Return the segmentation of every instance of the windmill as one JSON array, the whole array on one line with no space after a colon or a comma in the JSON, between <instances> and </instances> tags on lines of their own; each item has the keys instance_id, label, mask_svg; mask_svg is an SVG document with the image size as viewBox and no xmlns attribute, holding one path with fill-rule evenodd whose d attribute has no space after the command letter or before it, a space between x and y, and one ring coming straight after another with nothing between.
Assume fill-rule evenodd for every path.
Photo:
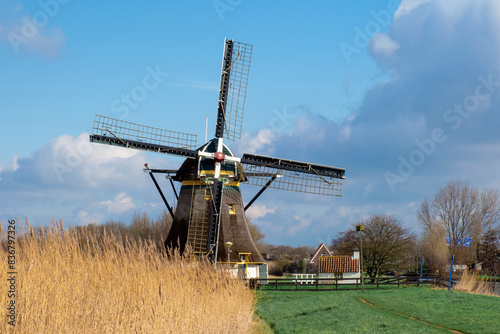
<instances>
[{"instance_id":1,"label":"windmill","mask_svg":"<svg viewBox=\"0 0 500 334\"><path fill-rule=\"evenodd\" d=\"M96 116L90 141L99 143L162 153L187 158L178 170L151 169L146 163L144 171L149 174L173 219L172 227L165 242L167 247L178 247L181 253L189 246L196 255L206 256L215 263L220 262L264 264L264 260L258 251L251 237L245 212L260 195L268 188L331 196L341 196L342 185L345 170L341 168L251 154L244 154L241 158L235 156L223 141L227 140L234 141L240 139L251 56L253 46L226 39L224 48L215 133L215 137L196 149L196 136L132 123L99 115ZM177 201L175 212L166 199L156 179L154 174L165 174L171 185ZM243 182L262 187L248 204L243 204L240 185ZM177 194L173 181L181 182L180 194ZM227 245L232 245L231 251Z\"/></svg>"}]
</instances>

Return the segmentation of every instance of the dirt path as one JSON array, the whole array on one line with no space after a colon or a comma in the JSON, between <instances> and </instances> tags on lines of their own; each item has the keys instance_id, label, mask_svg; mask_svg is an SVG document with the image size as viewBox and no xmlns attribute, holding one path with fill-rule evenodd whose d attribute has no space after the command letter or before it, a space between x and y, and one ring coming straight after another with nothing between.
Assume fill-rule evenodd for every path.
<instances>
[{"instance_id":1,"label":"dirt path","mask_svg":"<svg viewBox=\"0 0 500 334\"><path fill-rule=\"evenodd\" d=\"M454 333L459 334L464 334L466 333L460 331L448 328L428 322L408 315L400 312L384 309L362 298L359 298L360 301L373 307L374 307L400 315L401 315L412 320L420 322L437 328L447 330Z\"/></svg>"}]
</instances>

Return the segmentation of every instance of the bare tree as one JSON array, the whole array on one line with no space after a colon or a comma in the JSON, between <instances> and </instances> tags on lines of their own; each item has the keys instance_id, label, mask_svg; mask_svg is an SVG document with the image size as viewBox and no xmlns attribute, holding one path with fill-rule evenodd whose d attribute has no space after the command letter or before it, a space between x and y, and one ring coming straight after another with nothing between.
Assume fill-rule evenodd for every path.
<instances>
[{"instance_id":1,"label":"bare tree","mask_svg":"<svg viewBox=\"0 0 500 334\"><path fill-rule=\"evenodd\" d=\"M341 233L333 242L332 249L335 254L344 255L349 255L360 246L359 232L355 232L355 225L365 224L365 231L363 232L363 260L364 268L369 276L373 278L379 276L386 271L390 270L399 269L413 249L415 236L409 229L404 227L398 219L392 216L386 215L375 215L358 222L349 230Z\"/></svg>"},{"instance_id":2,"label":"bare tree","mask_svg":"<svg viewBox=\"0 0 500 334\"><path fill-rule=\"evenodd\" d=\"M482 237L486 231L500 227L500 193L496 190L491 189L481 192L479 200L479 208L476 213L475 219L478 223L478 229L476 232L478 238Z\"/></svg>"},{"instance_id":3,"label":"bare tree","mask_svg":"<svg viewBox=\"0 0 500 334\"><path fill-rule=\"evenodd\" d=\"M252 219L248 219L248 225L250 233L251 236L259 252L263 253L265 249L265 244L263 241L264 237L265 239L265 234L262 232L258 225L254 224L251 220Z\"/></svg>"},{"instance_id":4,"label":"bare tree","mask_svg":"<svg viewBox=\"0 0 500 334\"><path fill-rule=\"evenodd\" d=\"M495 229L488 229L483 236L483 237L477 251L478 261L482 263L482 270L484 274L496 276L500 274L500 228Z\"/></svg>"},{"instance_id":5,"label":"bare tree","mask_svg":"<svg viewBox=\"0 0 500 334\"><path fill-rule=\"evenodd\" d=\"M444 272L445 267L449 262L449 248L447 245L445 240L446 232L445 228L440 224L433 224L428 226L424 234L419 243L420 247L420 254L425 257L425 258L430 270L434 272Z\"/></svg>"},{"instance_id":6,"label":"bare tree","mask_svg":"<svg viewBox=\"0 0 500 334\"><path fill-rule=\"evenodd\" d=\"M146 240L151 237L151 228L153 223L146 212L139 213L135 212L132 218L132 222L129 228L129 233L131 237L137 241L140 240Z\"/></svg>"},{"instance_id":7,"label":"bare tree","mask_svg":"<svg viewBox=\"0 0 500 334\"><path fill-rule=\"evenodd\" d=\"M473 261L474 255L484 233L489 229L495 227L500 219L500 197L498 191L494 190L488 190L481 192L467 182L461 181L450 181L445 187L440 189L435 195L432 200L424 200L417 214L417 219L423 227L425 231L430 231L438 225L443 227L449 240L451 252L457 256L460 261L464 263ZM464 249L464 245L466 238L471 238L470 248Z\"/></svg>"},{"instance_id":8,"label":"bare tree","mask_svg":"<svg viewBox=\"0 0 500 334\"><path fill-rule=\"evenodd\" d=\"M269 271L270 274L280 276L284 273L304 273L307 269L307 262L314 250L311 246L304 246L294 247L286 245L281 245L277 246L268 244L266 247L267 255L273 260L268 263L270 264Z\"/></svg>"}]
</instances>

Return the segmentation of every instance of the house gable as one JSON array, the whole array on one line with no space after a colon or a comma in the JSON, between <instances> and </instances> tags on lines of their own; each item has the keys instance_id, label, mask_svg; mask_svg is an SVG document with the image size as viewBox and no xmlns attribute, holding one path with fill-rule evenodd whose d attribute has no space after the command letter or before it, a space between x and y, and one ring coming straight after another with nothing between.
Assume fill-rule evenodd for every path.
<instances>
[{"instance_id":1,"label":"house gable","mask_svg":"<svg viewBox=\"0 0 500 334\"><path fill-rule=\"evenodd\" d=\"M310 264L317 264L320 257L323 256L330 256L332 255L325 243L321 243L311 257L309 261Z\"/></svg>"}]
</instances>

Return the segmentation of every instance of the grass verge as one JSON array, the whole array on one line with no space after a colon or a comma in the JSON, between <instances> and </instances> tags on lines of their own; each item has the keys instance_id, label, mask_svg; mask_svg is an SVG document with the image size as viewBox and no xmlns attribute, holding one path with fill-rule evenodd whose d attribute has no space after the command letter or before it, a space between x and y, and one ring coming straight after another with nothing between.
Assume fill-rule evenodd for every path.
<instances>
[{"instance_id":1,"label":"grass verge","mask_svg":"<svg viewBox=\"0 0 500 334\"><path fill-rule=\"evenodd\" d=\"M424 287L419 288L408 288L361 291L300 292L261 292L257 311L276 333L441 333L448 333L452 330L469 333L498 333L500 322L498 315L500 307L500 298L491 296L473 295L457 291L436 290ZM362 298L369 303L362 302Z\"/></svg>"}]
</instances>

